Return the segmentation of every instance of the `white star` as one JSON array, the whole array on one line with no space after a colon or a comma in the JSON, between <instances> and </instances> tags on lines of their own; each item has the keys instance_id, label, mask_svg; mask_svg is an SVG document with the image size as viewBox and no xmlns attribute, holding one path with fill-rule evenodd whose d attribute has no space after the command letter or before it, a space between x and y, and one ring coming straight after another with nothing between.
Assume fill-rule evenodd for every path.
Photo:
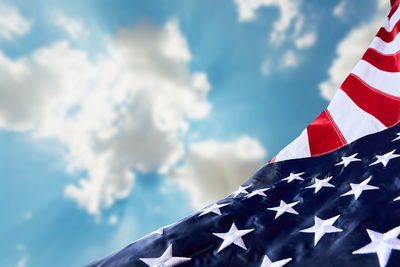
<instances>
[{"instance_id":1,"label":"white star","mask_svg":"<svg viewBox=\"0 0 400 267\"><path fill-rule=\"evenodd\" d=\"M244 249L247 249L242 238L242 236L243 236L253 231L255 229L250 229L238 230L234 222L232 224L229 231L225 233L212 233L216 236L224 240L217 252L218 253L233 243L234 244Z\"/></svg>"},{"instance_id":2,"label":"white star","mask_svg":"<svg viewBox=\"0 0 400 267\"><path fill-rule=\"evenodd\" d=\"M200 217L211 212L212 212L218 215L221 215L220 207L221 208L230 204L230 203L217 204L215 203L203 209L201 214L198 215L198 217Z\"/></svg>"},{"instance_id":3,"label":"white star","mask_svg":"<svg viewBox=\"0 0 400 267\"><path fill-rule=\"evenodd\" d=\"M262 263L260 267L280 267L285 265L292 260L292 258L288 258L280 260L273 262L271 261L267 255L265 255L263 259Z\"/></svg>"},{"instance_id":4,"label":"white star","mask_svg":"<svg viewBox=\"0 0 400 267\"><path fill-rule=\"evenodd\" d=\"M347 157L342 157L342 161L334 165L342 165L343 163L344 167L348 166L351 162L360 161L362 160L357 158L356 157L358 153L356 153L352 155Z\"/></svg>"},{"instance_id":5,"label":"white star","mask_svg":"<svg viewBox=\"0 0 400 267\"><path fill-rule=\"evenodd\" d=\"M302 173L289 173L291 174L287 177L281 180L284 181L285 181L286 179L287 183L289 183L295 180L301 180L299 181L305 180L300 176L304 174L304 172L300 172Z\"/></svg>"},{"instance_id":6,"label":"white star","mask_svg":"<svg viewBox=\"0 0 400 267\"><path fill-rule=\"evenodd\" d=\"M369 166L377 164L382 163L385 168L390 160L395 158L400 157L400 155L398 154L394 154L395 150L391 150L393 151L387 153L383 155L376 155L377 159L376 161L370 164L369 165Z\"/></svg>"},{"instance_id":7,"label":"white star","mask_svg":"<svg viewBox=\"0 0 400 267\"><path fill-rule=\"evenodd\" d=\"M397 133L397 137L396 138L392 140L392 142L395 141L400 140L400 133Z\"/></svg>"},{"instance_id":8,"label":"white star","mask_svg":"<svg viewBox=\"0 0 400 267\"><path fill-rule=\"evenodd\" d=\"M263 193L271 188L265 188L263 189L258 189L253 191L247 195L247 199L248 198L258 195L263 196L267 196L265 195L267 194Z\"/></svg>"},{"instance_id":9,"label":"white star","mask_svg":"<svg viewBox=\"0 0 400 267\"><path fill-rule=\"evenodd\" d=\"M393 200L393 201L397 201L400 200L400 196L398 196L398 197Z\"/></svg>"},{"instance_id":10,"label":"white star","mask_svg":"<svg viewBox=\"0 0 400 267\"><path fill-rule=\"evenodd\" d=\"M294 214L298 214L299 213L292 208L299 203L299 201L287 204L282 199L279 206L271 208L268 208L268 210L272 210L277 211L275 218L276 219L280 216L286 212Z\"/></svg>"},{"instance_id":11,"label":"white star","mask_svg":"<svg viewBox=\"0 0 400 267\"><path fill-rule=\"evenodd\" d=\"M345 196L349 195L354 194L355 199L357 200L364 190L374 190L379 189L379 187L373 186L368 184L372 177L371 175L370 177L366 179L359 184L350 183L351 189L351 190L341 195L341 196Z\"/></svg>"},{"instance_id":12,"label":"white star","mask_svg":"<svg viewBox=\"0 0 400 267\"><path fill-rule=\"evenodd\" d=\"M246 189L247 189L251 186L249 185L247 186L239 186L239 187L236 191L231 194L231 195L235 195L232 197L235 198L242 193L245 194L247 194L248 193Z\"/></svg>"},{"instance_id":13,"label":"white star","mask_svg":"<svg viewBox=\"0 0 400 267\"><path fill-rule=\"evenodd\" d=\"M172 254L172 243L164 252L160 257L156 258L141 258L139 259L148 265L148 266L155 267L160 267L175 266L191 260L191 258L181 257L173 257Z\"/></svg>"},{"instance_id":14,"label":"white star","mask_svg":"<svg viewBox=\"0 0 400 267\"><path fill-rule=\"evenodd\" d=\"M400 232L400 226L392 229L385 233L381 233L373 231L368 229L366 230L371 240L371 242L365 246L353 252L353 254L364 254L375 253L377 254L380 266L382 267L386 266L391 254L391 249L400 250L400 241L397 237L399 236Z\"/></svg>"},{"instance_id":15,"label":"white star","mask_svg":"<svg viewBox=\"0 0 400 267\"><path fill-rule=\"evenodd\" d=\"M315 222L314 226L311 227L306 229L300 230L300 232L311 233L315 233L314 240L314 247L322 237L327 233L341 232L343 230L333 226L333 225L340 215L337 215L337 216L330 218L326 220L323 220L316 216L315 217Z\"/></svg>"},{"instance_id":16,"label":"white star","mask_svg":"<svg viewBox=\"0 0 400 267\"><path fill-rule=\"evenodd\" d=\"M315 188L315 193L316 193L323 187L336 187L328 182L334 177L330 176L326 178L321 180L317 178L315 178L315 183L312 185L305 188Z\"/></svg>"}]
</instances>

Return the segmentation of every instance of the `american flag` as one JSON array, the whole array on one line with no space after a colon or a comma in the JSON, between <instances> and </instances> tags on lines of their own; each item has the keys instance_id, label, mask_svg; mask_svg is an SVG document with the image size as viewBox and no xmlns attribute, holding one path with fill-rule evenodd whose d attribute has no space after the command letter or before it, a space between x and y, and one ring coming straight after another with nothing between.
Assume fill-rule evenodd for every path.
<instances>
[{"instance_id":1,"label":"american flag","mask_svg":"<svg viewBox=\"0 0 400 267\"><path fill-rule=\"evenodd\" d=\"M343 83L326 110L319 115L297 138L228 197L206 207L193 215L178 222L155 231L123 249L103 259L92 263L87 266L235 266L381 266L400 266L400 123L400 36L396 36L400 29L400 0L392 0L390 13L363 57Z\"/></svg>"}]
</instances>

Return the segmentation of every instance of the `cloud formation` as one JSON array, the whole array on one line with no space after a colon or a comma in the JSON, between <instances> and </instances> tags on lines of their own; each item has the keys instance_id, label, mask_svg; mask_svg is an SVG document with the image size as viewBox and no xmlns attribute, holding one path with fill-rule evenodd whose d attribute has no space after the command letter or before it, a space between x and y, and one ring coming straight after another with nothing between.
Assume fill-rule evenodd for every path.
<instances>
[{"instance_id":1,"label":"cloud formation","mask_svg":"<svg viewBox=\"0 0 400 267\"><path fill-rule=\"evenodd\" d=\"M332 12L333 16L334 16L344 21L346 18L345 14L347 5L348 5L348 1L346 0L341 0L335 7Z\"/></svg>"},{"instance_id":2,"label":"cloud formation","mask_svg":"<svg viewBox=\"0 0 400 267\"><path fill-rule=\"evenodd\" d=\"M301 56L300 55L301 51L310 48L316 43L317 39L315 27L310 27L311 23L306 23L307 18L301 13L301 2L296 0L234 0L235 4L236 4L240 22L248 22L256 19L256 14L257 10L263 7L271 7L279 9L280 17L273 23L273 27L269 39L270 43L277 47L285 42L289 44L289 48L284 52L280 53L283 55L282 62L278 67L279 71L286 68L293 68L299 66ZM272 70L270 62L275 60L271 59L270 56L262 61L260 68L261 74L265 76L270 75Z\"/></svg>"},{"instance_id":3,"label":"cloud formation","mask_svg":"<svg viewBox=\"0 0 400 267\"><path fill-rule=\"evenodd\" d=\"M338 43L336 50L336 56L328 70L328 79L320 83L319 86L320 93L323 98L327 100L331 100L343 81L363 55L377 32L388 11L389 1L377 0L377 10L374 16L368 21L352 29L343 40Z\"/></svg>"},{"instance_id":4,"label":"cloud formation","mask_svg":"<svg viewBox=\"0 0 400 267\"><path fill-rule=\"evenodd\" d=\"M118 221L118 217L114 214L110 216L108 220L109 225L113 225L117 224L119 220Z\"/></svg>"},{"instance_id":5,"label":"cloud formation","mask_svg":"<svg viewBox=\"0 0 400 267\"><path fill-rule=\"evenodd\" d=\"M271 31L270 41L275 44L279 44L287 38L286 33L293 22L294 23L297 31L298 30L303 27L304 19L303 15L300 12L300 8L299 1L287 0L235 0L239 16L239 21L243 22L248 21L254 20L256 17L256 11L263 6L268 7L275 7L279 9L280 14L280 18L274 22L272 33Z\"/></svg>"},{"instance_id":6,"label":"cloud formation","mask_svg":"<svg viewBox=\"0 0 400 267\"><path fill-rule=\"evenodd\" d=\"M298 66L300 60L297 54L292 50L289 50L283 55L282 68L293 68Z\"/></svg>"},{"instance_id":7,"label":"cloud formation","mask_svg":"<svg viewBox=\"0 0 400 267\"><path fill-rule=\"evenodd\" d=\"M266 151L257 140L245 136L231 142L220 142L213 140L209 140L191 144L189 147L188 155L185 162L181 167L172 170L168 175L172 180L177 182L179 185L190 193L192 204L195 208L200 208L230 194L259 168L265 163Z\"/></svg>"},{"instance_id":8,"label":"cloud formation","mask_svg":"<svg viewBox=\"0 0 400 267\"><path fill-rule=\"evenodd\" d=\"M74 39L78 39L84 37L85 37L89 34L88 30L86 30L82 22L78 19L68 17L62 13L56 12L57 15L54 16L55 21L58 27L59 27L69 34L70 37Z\"/></svg>"},{"instance_id":9,"label":"cloud formation","mask_svg":"<svg viewBox=\"0 0 400 267\"><path fill-rule=\"evenodd\" d=\"M306 49L311 47L315 44L316 40L316 33L314 32L309 32L301 36L295 40L295 46L300 50Z\"/></svg>"},{"instance_id":10,"label":"cloud formation","mask_svg":"<svg viewBox=\"0 0 400 267\"><path fill-rule=\"evenodd\" d=\"M202 118L209 113L211 106L206 97L210 87L205 73L193 73L189 71L187 65L192 58L185 39L181 34L176 20L170 20L161 28L146 24L139 25L132 29L121 29L112 37L105 53L97 55L95 60L89 59L87 51L73 48L65 40L37 49L30 55L16 59L12 59L0 53L0 127L8 130L32 132L37 138L52 138L60 141L66 148L68 171L81 175L78 184L70 184L65 191L66 195L75 200L91 214L98 214L101 208L111 206L116 199L124 198L130 193L134 180L133 170L167 172L184 154L182 138L188 128L188 120Z\"/></svg>"},{"instance_id":11,"label":"cloud formation","mask_svg":"<svg viewBox=\"0 0 400 267\"><path fill-rule=\"evenodd\" d=\"M17 8L9 4L4 3L0 2L0 39L10 40L16 37L20 37L28 33L32 25L32 21L28 20L21 15L17 9Z\"/></svg>"}]
</instances>

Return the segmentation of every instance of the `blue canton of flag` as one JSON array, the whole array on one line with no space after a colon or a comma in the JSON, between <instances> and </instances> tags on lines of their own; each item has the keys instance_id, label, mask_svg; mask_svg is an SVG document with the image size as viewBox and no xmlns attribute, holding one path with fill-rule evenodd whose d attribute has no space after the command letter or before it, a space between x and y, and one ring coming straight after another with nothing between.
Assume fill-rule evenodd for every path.
<instances>
[{"instance_id":1,"label":"blue canton of flag","mask_svg":"<svg viewBox=\"0 0 400 267\"><path fill-rule=\"evenodd\" d=\"M364 137L338 150L322 156L278 162L264 166L228 197L175 224L164 227L139 240L114 254L88 266L193 266L308 266L400 266L400 178L400 124L384 131Z\"/></svg>"}]
</instances>

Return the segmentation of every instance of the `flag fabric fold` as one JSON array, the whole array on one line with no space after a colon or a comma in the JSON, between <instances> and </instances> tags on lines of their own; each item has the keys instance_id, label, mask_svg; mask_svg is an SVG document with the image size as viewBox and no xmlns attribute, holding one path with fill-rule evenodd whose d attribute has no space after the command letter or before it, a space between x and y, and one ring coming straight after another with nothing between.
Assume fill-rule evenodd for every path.
<instances>
[{"instance_id":1,"label":"flag fabric fold","mask_svg":"<svg viewBox=\"0 0 400 267\"><path fill-rule=\"evenodd\" d=\"M399 1L391 1L391 10L380 29L362 58L342 84L326 109L291 143L276 155L269 163L297 158L303 158L317 156L331 152L352 142L364 136L378 132L393 126L400 121L400 34L400 16Z\"/></svg>"},{"instance_id":2,"label":"flag fabric fold","mask_svg":"<svg viewBox=\"0 0 400 267\"><path fill-rule=\"evenodd\" d=\"M400 27L400 1L391 0L391 11L363 57L343 83L327 108L290 144L285 148L268 164L264 166L234 192L225 198L174 224L161 228L106 258L91 263L86 267L115 266L260 266L400 266L400 60L400 38L398 34Z\"/></svg>"},{"instance_id":3,"label":"flag fabric fold","mask_svg":"<svg viewBox=\"0 0 400 267\"><path fill-rule=\"evenodd\" d=\"M281 266L353 266L399 266L400 260L400 179L400 124L391 128L362 138L338 150L322 156L284 161L266 165L259 170L236 191L226 198L172 225L161 228L112 255L87 266L117 266L121 267L136 266Z\"/></svg>"}]
</instances>

